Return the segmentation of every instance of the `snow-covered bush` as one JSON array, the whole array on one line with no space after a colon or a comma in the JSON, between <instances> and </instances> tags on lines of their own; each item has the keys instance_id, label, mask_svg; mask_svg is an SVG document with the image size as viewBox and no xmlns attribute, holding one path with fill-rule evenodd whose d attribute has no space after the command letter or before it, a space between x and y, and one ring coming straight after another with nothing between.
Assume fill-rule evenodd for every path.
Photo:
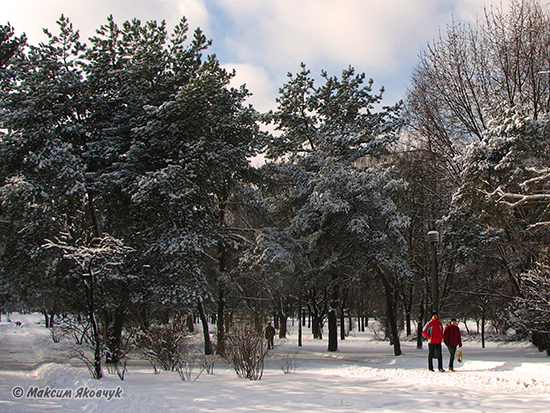
<instances>
[{"instance_id":1,"label":"snow-covered bush","mask_svg":"<svg viewBox=\"0 0 550 413\"><path fill-rule=\"evenodd\" d=\"M151 363L157 375L161 370L168 371L175 371L188 363L190 355L192 351L192 344L186 322L184 318L177 318L164 325L153 325L138 334L136 338L136 349Z\"/></svg>"},{"instance_id":2,"label":"snow-covered bush","mask_svg":"<svg viewBox=\"0 0 550 413\"><path fill-rule=\"evenodd\" d=\"M297 360L298 352L297 350L291 353L285 353L280 360L280 367L284 374L287 374L295 372L298 365Z\"/></svg>"},{"instance_id":3,"label":"snow-covered bush","mask_svg":"<svg viewBox=\"0 0 550 413\"><path fill-rule=\"evenodd\" d=\"M265 358L269 351L267 347L267 342L264 337L262 325L258 325L249 319L242 319L235 322L230 332L227 336L225 357L229 363L233 366L237 375L242 378L247 378L251 380L260 380L263 374Z\"/></svg>"}]
</instances>

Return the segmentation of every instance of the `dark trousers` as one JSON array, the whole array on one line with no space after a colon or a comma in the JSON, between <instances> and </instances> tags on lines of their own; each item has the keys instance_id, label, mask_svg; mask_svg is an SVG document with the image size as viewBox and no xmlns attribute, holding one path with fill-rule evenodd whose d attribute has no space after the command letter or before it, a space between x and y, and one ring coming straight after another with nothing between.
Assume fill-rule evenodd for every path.
<instances>
[{"instance_id":1,"label":"dark trousers","mask_svg":"<svg viewBox=\"0 0 550 413\"><path fill-rule=\"evenodd\" d=\"M449 364L449 368L452 369L454 368L454 362L456 354L457 346L448 346L447 345L450 356Z\"/></svg>"},{"instance_id":2,"label":"dark trousers","mask_svg":"<svg viewBox=\"0 0 550 413\"><path fill-rule=\"evenodd\" d=\"M443 369L442 350L442 348L441 343L437 344L428 343L428 347L429 345L428 365L429 369L433 371L433 358L437 358L438 360L438 369L441 370Z\"/></svg>"}]
</instances>

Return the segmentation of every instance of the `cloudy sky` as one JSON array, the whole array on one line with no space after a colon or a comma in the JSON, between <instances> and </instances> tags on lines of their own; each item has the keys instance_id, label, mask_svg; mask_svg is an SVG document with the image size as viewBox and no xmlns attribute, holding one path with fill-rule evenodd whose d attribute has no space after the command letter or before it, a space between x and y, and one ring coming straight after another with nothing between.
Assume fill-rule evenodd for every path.
<instances>
[{"instance_id":1,"label":"cloudy sky","mask_svg":"<svg viewBox=\"0 0 550 413\"><path fill-rule=\"evenodd\" d=\"M385 87L384 104L392 104L404 98L412 68L417 64L420 51L442 31L451 20L473 20L483 15L483 6L499 5L508 6L510 0L0 0L0 24L11 23L17 34L26 33L30 43L35 44L45 40L42 29L47 28L56 34L56 21L63 13L80 32L82 40L92 36L111 14L119 25L130 19L166 21L170 31L183 15L187 17L191 30L200 27L213 42L210 52L215 53L224 66L237 69L237 83L246 83L253 95L251 101L257 109L263 111L273 108L278 89L286 80L287 72L298 72L301 62L305 63L315 76L323 69L335 76L350 65L374 80L375 88Z\"/></svg>"}]
</instances>

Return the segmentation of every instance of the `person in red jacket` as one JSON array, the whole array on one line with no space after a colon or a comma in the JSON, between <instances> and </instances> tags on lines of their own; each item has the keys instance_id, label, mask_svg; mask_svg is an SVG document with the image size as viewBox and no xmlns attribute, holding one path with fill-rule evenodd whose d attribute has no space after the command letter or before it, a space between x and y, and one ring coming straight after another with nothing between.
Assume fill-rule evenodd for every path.
<instances>
[{"instance_id":1,"label":"person in red jacket","mask_svg":"<svg viewBox=\"0 0 550 413\"><path fill-rule=\"evenodd\" d=\"M449 371L454 371L454 362L457 346L462 347L461 335L461 331L457 325L457 320L453 318L445 329L444 332L444 342L448 349L450 355L449 366Z\"/></svg>"},{"instance_id":2,"label":"person in red jacket","mask_svg":"<svg viewBox=\"0 0 550 413\"><path fill-rule=\"evenodd\" d=\"M429 347L428 362L428 366L430 371L434 371L433 366L433 358L437 357L438 361L438 369L440 372L444 372L443 365L442 352L442 348L441 343L443 339L443 332L444 332L442 323L438 319L438 313L434 312L431 319L425 326L423 330L423 334L429 341L428 345Z\"/></svg>"}]
</instances>

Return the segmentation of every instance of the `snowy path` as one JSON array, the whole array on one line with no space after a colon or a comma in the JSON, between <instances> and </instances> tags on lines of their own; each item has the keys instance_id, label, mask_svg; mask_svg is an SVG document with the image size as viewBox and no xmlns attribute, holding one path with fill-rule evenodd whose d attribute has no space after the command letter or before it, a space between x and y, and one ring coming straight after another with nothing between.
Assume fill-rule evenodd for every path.
<instances>
[{"instance_id":1,"label":"snowy path","mask_svg":"<svg viewBox=\"0 0 550 413\"><path fill-rule=\"evenodd\" d=\"M65 363L64 357L57 351L51 350L59 350L60 346L56 346L53 342L49 331L43 325L36 316L12 316L12 322L6 322L5 315L2 316L3 321L0 325L0 370L32 371L39 366L46 363ZM15 325L15 322L21 320L22 326ZM82 363L74 363L78 366Z\"/></svg>"},{"instance_id":2,"label":"snowy path","mask_svg":"<svg viewBox=\"0 0 550 413\"><path fill-rule=\"evenodd\" d=\"M388 343L371 340L370 334L360 333L339 343L339 352L326 353L326 342L304 338L304 347L297 348L295 335L282 342L269 357L262 380L255 382L237 378L233 370L220 360L216 365L214 375L203 374L195 381L181 381L177 373L166 372L156 375L142 362L131 362L125 381L120 381L116 375L108 375L100 381L91 380L85 368L51 363L57 350L44 326L28 323L21 327L2 322L0 328L0 412L48 412L60 408L69 412L231 412L406 412L449 412L464 411L487 412L523 412L527 411L550 412L550 359L528 344L499 346L491 342L485 350L476 342L464 342L465 363L455 363L456 373L428 373L426 366L427 349L417 350L414 342L402 342L404 354L395 358ZM108 401L102 398L82 399L63 399L15 398L12 393L17 385L26 391L33 387L74 390L86 386L92 389L120 389L122 397ZM284 359L295 355L297 367L294 373L284 375L281 368Z\"/></svg>"}]
</instances>

